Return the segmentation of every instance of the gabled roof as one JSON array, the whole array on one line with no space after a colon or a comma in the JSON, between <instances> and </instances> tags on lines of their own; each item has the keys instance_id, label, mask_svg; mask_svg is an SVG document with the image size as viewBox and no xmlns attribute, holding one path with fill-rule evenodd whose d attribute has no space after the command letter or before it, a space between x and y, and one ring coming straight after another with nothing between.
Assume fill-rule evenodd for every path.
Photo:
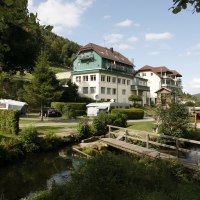
<instances>
[{"instance_id":1,"label":"gabled roof","mask_svg":"<svg viewBox=\"0 0 200 200\"><path fill-rule=\"evenodd\" d=\"M134 66L132 62L127 58L118 52L113 50L113 48L108 49L108 48L103 47L92 43L90 43L85 46L80 48L79 51L79 52L83 51L92 50L96 51L101 57L111 60L121 63L126 64L132 66Z\"/></svg>"},{"instance_id":2,"label":"gabled roof","mask_svg":"<svg viewBox=\"0 0 200 200\"><path fill-rule=\"evenodd\" d=\"M170 94L171 92L171 90L167 88L163 87L162 88L156 91L155 93L157 93Z\"/></svg>"},{"instance_id":3,"label":"gabled roof","mask_svg":"<svg viewBox=\"0 0 200 200\"><path fill-rule=\"evenodd\" d=\"M182 77L182 75L175 70L170 70L174 73L172 75L176 76L177 77Z\"/></svg>"},{"instance_id":4,"label":"gabled roof","mask_svg":"<svg viewBox=\"0 0 200 200\"><path fill-rule=\"evenodd\" d=\"M182 75L175 70L171 70L164 66L157 67L153 67L148 65L146 65L144 66L138 70L138 72L149 71L151 71L158 75L160 77L161 74L164 73L170 74L178 77L182 77Z\"/></svg>"}]
</instances>

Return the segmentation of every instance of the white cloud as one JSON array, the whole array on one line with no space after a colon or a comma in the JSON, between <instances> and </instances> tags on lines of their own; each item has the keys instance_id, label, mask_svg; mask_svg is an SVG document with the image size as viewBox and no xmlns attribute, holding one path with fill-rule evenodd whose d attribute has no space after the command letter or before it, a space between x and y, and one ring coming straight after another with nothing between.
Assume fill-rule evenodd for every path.
<instances>
[{"instance_id":1,"label":"white cloud","mask_svg":"<svg viewBox=\"0 0 200 200\"><path fill-rule=\"evenodd\" d=\"M115 33L104 36L104 41L105 39L106 44L114 44L118 43L123 39L123 35L121 34L113 34Z\"/></svg>"},{"instance_id":2,"label":"white cloud","mask_svg":"<svg viewBox=\"0 0 200 200\"><path fill-rule=\"evenodd\" d=\"M106 19L110 19L111 17L111 15L106 15L102 18Z\"/></svg>"},{"instance_id":3,"label":"white cloud","mask_svg":"<svg viewBox=\"0 0 200 200\"><path fill-rule=\"evenodd\" d=\"M134 43L138 41L139 39L137 37L133 36L127 39L127 41L131 43Z\"/></svg>"},{"instance_id":4,"label":"white cloud","mask_svg":"<svg viewBox=\"0 0 200 200\"><path fill-rule=\"evenodd\" d=\"M193 88L200 89L200 78L193 78L191 82L189 84L191 88Z\"/></svg>"},{"instance_id":5,"label":"white cloud","mask_svg":"<svg viewBox=\"0 0 200 200\"><path fill-rule=\"evenodd\" d=\"M148 55L152 56L159 55L161 53L157 51L151 51L153 52L148 52Z\"/></svg>"},{"instance_id":6,"label":"white cloud","mask_svg":"<svg viewBox=\"0 0 200 200\"><path fill-rule=\"evenodd\" d=\"M130 45L123 43L120 44L116 47L120 50L129 50L134 48Z\"/></svg>"},{"instance_id":7,"label":"white cloud","mask_svg":"<svg viewBox=\"0 0 200 200\"><path fill-rule=\"evenodd\" d=\"M129 19L127 19L125 20L120 22L116 24L116 26L123 27L130 27L133 23L133 21Z\"/></svg>"},{"instance_id":8,"label":"white cloud","mask_svg":"<svg viewBox=\"0 0 200 200\"><path fill-rule=\"evenodd\" d=\"M58 31L58 32L62 31L67 28L75 28L79 26L81 21L81 17L84 13L92 4L95 0L76 0L72 2L67 2L63 0L46 0L42 2L36 7L33 6L33 1L29 0L29 7L30 11L34 11L38 13L38 17L41 23L42 24L49 25L53 25L54 27L54 31Z\"/></svg>"},{"instance_id":9,"label":"white cloud","mask_svg":"<svg viewBox=\"0 0 200 200\"><path fill-rule=\"evenodd\" d=\"M145 34L145 39L148 41L158 40L162 40L171 39L173 36L173 34L169 32L165 32L163 33L149 33Z\"/></svg>"}]
</instances>

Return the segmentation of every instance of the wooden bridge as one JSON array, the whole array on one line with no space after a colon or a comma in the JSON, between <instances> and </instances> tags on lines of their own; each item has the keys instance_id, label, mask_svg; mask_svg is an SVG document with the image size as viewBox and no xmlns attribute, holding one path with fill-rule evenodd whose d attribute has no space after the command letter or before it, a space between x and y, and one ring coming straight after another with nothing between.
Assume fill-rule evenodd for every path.
<instances>
[{"instance_id":1,"label":"wooden bridge","mask_svg":"<svg viewBox=\"0 0 200 200\"><path fill-rule=\"evenodd\" d=\"M183 145L187 144L200 145L200 141L191 140L183 138L174 137L166 135L162 135L140 131L135 131L120 127L108 125L109 129L109 138L101 138L100 140L104 143L115 148L131 153L140 155L144 155L153 158L158 158L175 160L189 168L195 168L200 160L200 151L191 150L191 149L182 148ZM157 141L163 138L174 145L165 144ZM183 153L188 153L192 155L193 159L188 159L184 157ZM118 129L120 132L113 132L112 129Z\"/></svg>"}]
</instances>

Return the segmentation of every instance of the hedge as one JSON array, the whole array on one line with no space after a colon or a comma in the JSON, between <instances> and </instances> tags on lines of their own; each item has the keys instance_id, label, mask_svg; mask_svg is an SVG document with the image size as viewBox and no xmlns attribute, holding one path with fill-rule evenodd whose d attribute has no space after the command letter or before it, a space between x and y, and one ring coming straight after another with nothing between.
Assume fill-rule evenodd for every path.
<instances>
[{"instance_id":1,"label":"hedge","mask_svg":"<svg viewBox=\"0 0 200 200\"><path fill-rule=\"evenodd\" d=\"M19 130L19 118L20 112L15 110L0 110L0 130L2 133L9 134L18 134Z\"/></svg>"},{"instance_id":2,"label":"hedge","mask_svg":"<svg viewBox=\"0 0 200 200\"><path fill-rule=\"evenodd\" d=\"M143 119L144 115L144 110L137 108L125 109L121 109L117 108L119 109L112 109L111 113L114 114L120 113L122 114L126 114L128 119Z\"/></svg>"},{"instance_id":3,"label":"hedge","mask_svg":"<svg viewBox=\"0 0 200 200\"><path fill-rule=\"evenodd\" d=\"M85 115L86 111L86 103L78 103L62 102L52 102L51 104L51 108L52 107L56 109L63 114L67 111L65 110L71 110L76 112L77 114L76 113L77 117L80 113L81 114Z\"/></svg>"}]
</instances>

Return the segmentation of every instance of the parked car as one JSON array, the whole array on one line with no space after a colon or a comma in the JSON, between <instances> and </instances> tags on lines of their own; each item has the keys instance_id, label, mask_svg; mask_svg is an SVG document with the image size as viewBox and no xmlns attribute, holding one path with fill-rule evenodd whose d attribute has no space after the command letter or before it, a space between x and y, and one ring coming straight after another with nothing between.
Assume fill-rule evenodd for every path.
<instances>
[{"instance_id":1,"label":"parked car","mask_svg":"<svg viewBox=\"0 0 200 200\"><path fill-rule=\"evenodd\" d=\"M43 110L43 116L48 117L59 117L63 115L59 112L59 111L54 108L50 107L44 107Z\"/></svg>"}]
</instances>

